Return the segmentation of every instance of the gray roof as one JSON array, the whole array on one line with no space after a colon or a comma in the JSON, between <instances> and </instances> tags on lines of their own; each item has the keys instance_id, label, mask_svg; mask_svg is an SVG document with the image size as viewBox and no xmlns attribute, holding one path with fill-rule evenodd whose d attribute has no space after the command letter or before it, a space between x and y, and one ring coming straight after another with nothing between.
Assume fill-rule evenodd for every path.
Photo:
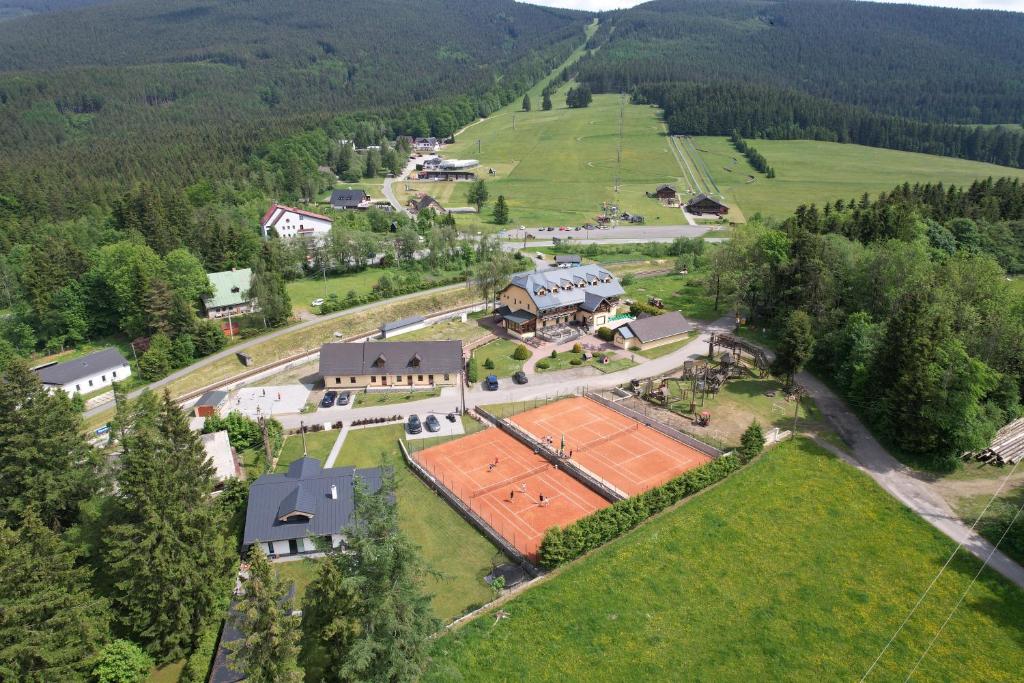
<instances>
[{"instance_id":1,"label":"gray roof","mask_svg":"<svg viewBox=\"0 0 1024 683\"><path fill-rule=\"evenodd\" d=\"M715 199L703 193L697 195L687 202L687 206L693 205L699 203L703 201L708 201L720 206L726 207L727 205L722 202Z\"/></svg>"},{"instance_id":2,"label":"gray roof","mask_svg":"<svg viewBox=\"0 0 1024 683\"><path fill-rule=\"evenodd\" d=\"M619 329L623 336L626 328L643 344L688 332L693 326L677 311L671 311L661 315L639 318L624 324Z\"/></svg>"},{"instance_id":3,"label":"gray roof","mask_svg":"<svg viewBox=\"0 0 1024 683\"><path fill-rule=\"evenodd\" d=\"M323 469L319 460L306 457L290 464L287 474L265 474L250 485L243 544L247 545L257 542L297 539L309 536L325 536L338 533L350 524L354 506L352 487L356 477L364 481L370 492L378 491L381 481L381 470L377 468L356 469L352 467L339 467ZM301 512L312 517L298 515L282 522L281 517L294 512ZM331 499L331 484L337 487L338 499Z\"/></svg>"},{"instance_id":4,"label":"gray roof","mask_svg":"<svg viewBox=\"0 0 1024 683\"><path fill-rule=\"evenodd\" d=\"M367 193L362 190L354 189L337 189L332 192L329 202L332 206L337 206L356 207L362 202L369 198Z\"/></svg>"},{"instance_id":5,"label":"gray roof","mask_svg":"<svg viewBox=\"0 0 1024 683\"><path fill-rule=\"evenodd\" d=\"M228 392L215 390L213 391L209 391L202 395L195 404L195 406L213 406L215 407L221 405L228 396Z\"/></svg>"},{"instance_id":6,"label":"gray roof","mask_svg":"<svg viewBox=\"0 0 1024 683\"><path fill-rule=\"evenodd\" d=\"M382 332L386 332L402 328L411 325L424 322L425 318L422 316L411 316L396 321L388 322L382 325L380 329Z\"/></svg>"},{"instance_id":7,"label":"gray roof","mask_svg":"<svg viewBox=\"0 0 1024 683\"><path fill-rule=\"evenodd\" d=\"M463 367L462 340L444 341L329 343L321 347L319 366L321 376L355 375L450 374L461 372Z\"/></svg>"},{"instance_id":8,"label":"gray roof","mask_svg":"<svg viewBox=\"0 0 1024 683\"><path fill-rule=\"evenodd\" d=\"M573 263L578 264L582 262L581 256L573 254L559 254L555 256L555 262L560 264L563 263Z\"/></svg>"},{"instance_id":9,"label":"gray roof","mask_svg":"<svg viewBox=\"0 0 1024 683\"><path fill-rule=\"evenodd\" d=\"M106 371L121 368L129 363L115 347L109 347L69 361L38 368L35 371L42 383L48 385L63 386L81 379Z\"/></svg>"},{"instance_id":10,"label":"gray roof","mask_svg":"<svg viewBox=\"0 0 1024 683\"><path fill-rule=\"evenodd\" d=\"M512 275L511 284L524 288L540 311L565 306L592 305L595 309L602 299L620 296L625 292L616 278L607 270L596 264L588 264L565 269L554 269L537 272L531 271ZM588 300L587 294L592 295Z\"/></svg>"}]
</instances>

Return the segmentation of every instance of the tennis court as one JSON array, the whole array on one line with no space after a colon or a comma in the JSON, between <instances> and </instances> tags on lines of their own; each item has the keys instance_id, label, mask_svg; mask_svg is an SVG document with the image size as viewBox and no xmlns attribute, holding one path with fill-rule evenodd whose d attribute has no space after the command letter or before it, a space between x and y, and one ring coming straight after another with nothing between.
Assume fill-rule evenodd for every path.
<instances>
[{"instance_id":1,"label":"tennis court","mask_svg":"<svg viewBox=\"0 0 1024 683\"><path fill-rule=\"evenodd\" d=\"M537 440L542 441L549 437L554 448L559 449L564 438L564 453L576 464L630 496L640 493L660 485L685 472L708 462L710 458L697 450L587 398L575 396L526 411L509 418L511 422Z\"/></svg>"},{"instance_id":2,"label":"tennis court","mask_svg":"<svg viewBox=\"0 0 1024 683\"><path fill-rule=\"evenodd\" d=\"M500 429L492 428L426 449L413 455L419 463L516 548L530 559L536 561L540 543L546 530L555 525L564 526L609 505L603 498L553 466L522 443Z\"/></svg>"}]
</instances>

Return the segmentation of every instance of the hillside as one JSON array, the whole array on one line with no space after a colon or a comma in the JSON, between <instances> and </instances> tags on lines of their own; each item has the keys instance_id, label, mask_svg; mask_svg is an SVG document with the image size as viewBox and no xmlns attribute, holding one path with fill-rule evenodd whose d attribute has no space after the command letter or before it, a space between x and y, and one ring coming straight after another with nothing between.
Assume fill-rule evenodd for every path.
<instances>
[{"instance_id":1,"label":"hillside","mask_svg":"<svg viewBox=\"0 0 1024 683\"><path fill-rule=\"evenodd\" d=\"M784 444L711 490L586 557L501 606L509 618L496 621L491 612L437 641L430 681L491 680L497 670L505 680L567 681L672 680L859 680L954 548L949 540L880 490L870 479L807 442ZM1024 607L1024 594L988 571L973 586L917 670L915 680L1014 680L1024 662L1018 614ZM975 574L979 562L962 552L958 555L881 660L869 680L903 680Z\"/></svg>"}]
</instances>

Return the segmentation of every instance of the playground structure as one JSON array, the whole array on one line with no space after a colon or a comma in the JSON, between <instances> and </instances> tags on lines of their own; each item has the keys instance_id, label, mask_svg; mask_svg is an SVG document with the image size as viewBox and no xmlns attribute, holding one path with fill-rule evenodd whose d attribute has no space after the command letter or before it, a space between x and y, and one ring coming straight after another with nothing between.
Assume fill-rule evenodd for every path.
<instances>
[{"instance_id":1,"label":"playground structure","mask_svg":"<svg viewBox=\"0 0 1024 683\"><path fill-rule=\"evenodd\" d=\"M756 376L762 378L768 375L769 365L767 357L761 349L741 338L726 333L712 333L710 337L708 357L713 359L715 355L715 346L725 349L734 354L734 361L737 366L742 366L744 359L742 354L746 353L750 356L751 364L756 370Z\"/></svg>"}]
</instances>

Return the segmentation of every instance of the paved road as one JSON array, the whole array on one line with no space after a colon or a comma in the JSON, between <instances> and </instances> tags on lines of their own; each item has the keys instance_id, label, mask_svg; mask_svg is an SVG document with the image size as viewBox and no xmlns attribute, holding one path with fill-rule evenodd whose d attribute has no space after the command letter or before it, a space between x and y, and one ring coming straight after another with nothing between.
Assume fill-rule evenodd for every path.
<instances>
[{"instance_id":1,"label":"paved road","mask_svg":"<svg viewBox=\"0 0 1024 683\"><path fill-rule=\"evenodd\" d=\"M396 212L403 213L406 215L410 215L408 210L399 202L392 188L393 182L404 182L408 175L415 167L416 160L409 160L397 178L386 177L383 183L382 192Z\"/></svg>"},{"instance_id":2,"label":"paved road","mask_svg":"<svg viewBox=\"0 0 1024 683\"><path fill-rule=\"evenodd\" d=\"M523 230L518 228L506 230L496 234L501 239L506 239L521 246L524 239L524 233L534 234L535 239L526 241L527 246L538 244L544 241L549 241L554 237L580 243L599 242L611 240L616 241L642 242L653 241L670 241L679 237L699 237L716 228L715 226L678 224L678 225L615 227L603 229L560 231L542 231L536 228L527 228Z\"/></svg>"}]
</instances>

